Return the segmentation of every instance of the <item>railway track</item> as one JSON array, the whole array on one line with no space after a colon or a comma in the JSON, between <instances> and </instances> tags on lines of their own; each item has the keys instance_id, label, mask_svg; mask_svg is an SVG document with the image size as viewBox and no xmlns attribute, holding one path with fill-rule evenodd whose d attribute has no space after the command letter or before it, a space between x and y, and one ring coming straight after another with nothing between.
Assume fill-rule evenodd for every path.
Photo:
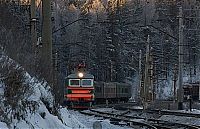
<instances>
[{"instance_id":1,"label":"railway track","mask_svg":"<svg viewBox=\"0 0 200 129\"><path fill-rule=\"evenodd\" d=\"M128 102L124 103L120 102L122 103L116 103L102 104L98 104L94 105L94 108L98 108L109 107L109 108L116 107L120 107L120 109L124 107L120 106L122 105L126 107L137 106L138 104L135 102ZM124 108L126 109L128 108Z\"/></svg>"},{"instance_id":2,"label":"railway track","mask_svg":"<svg viewBox=\"0 0 200 129\"><path fill-rule=\"evenodd\" d=\"M176 111L164 110L156 110L158 109L152 110L153 109L147 110L139 109L127 108L123 107L122 109L123 109L139 112L154 113L161 115L169 115L182 116L187 117L200 118L200 114L192 113L188 113Z\"/></svg>"},{"instance_id":3,"label":"railway track","mask_svg":"<svg viewBox=\"0 0 200 129\"><path fill-rule=\"evenodd\" d=\"M113 121L117 122L122 121L126 122L128 126L132 127L136 126L143 127L147 127L149 129L156 129L158 128L147 123L143 122L139 120L136 120L128 118L121 114L114 114L105 112L101 112L96 110L90 109L92 110L83 111L79 111L83 114L90 115L100 116L98 117L108 118L112 121ZM126 114L125 112L124 114Z\"/></svg>"},{"instance_id":4,"label":"railway track","mask_svg":"<svg viewBox=\"0 0 200 129\"><path fill-rule=\"evenodd\" d=\"M121 112L114 112L116 113L111 112L97 111L99 110L90 109L92 110L82 111L81 112L81 113L89 115L93 115L98 116L105 118L109 118L111 120L109 121L114 121L113 123L117 122L122 121L126 122L127 124L128 125L132 127L138 126L139 127L144 127L148 129L180 129L178 128L183 129L181 128L188 129L200 129L200 126L196 126L192 125L184 124L176 122L172 122L156 119L152 118L148 119L143 117L133 116L129 116L126 114L130 113L130 110L125 111Z\"/></svg>"}]
</instances>

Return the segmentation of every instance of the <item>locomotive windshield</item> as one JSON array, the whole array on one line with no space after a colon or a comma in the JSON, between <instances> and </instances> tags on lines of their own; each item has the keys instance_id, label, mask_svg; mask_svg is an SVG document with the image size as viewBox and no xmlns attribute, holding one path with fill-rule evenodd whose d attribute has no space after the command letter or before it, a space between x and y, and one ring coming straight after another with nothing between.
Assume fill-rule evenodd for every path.
<instances>
[{"instance_id":1,"label":"locomotive windshield","mask_svg":"<svg viewBox=\"0 0 200 129\"><path fill-rule=\"evenodd\" d=\"M82 86L93 86L93 80L91 79L82 79L82 83L81 81Z\"/></svg>"},{"instance_id":2,"label":"locomotive windshield","mask_svg":"<svg viewBox=\"0 0 200 129\"><path fill-rule=\"evenodd\" d=\"M80 86L80 79L70 79L69 82L69 86Z\"/></svg>"}]
</instances>

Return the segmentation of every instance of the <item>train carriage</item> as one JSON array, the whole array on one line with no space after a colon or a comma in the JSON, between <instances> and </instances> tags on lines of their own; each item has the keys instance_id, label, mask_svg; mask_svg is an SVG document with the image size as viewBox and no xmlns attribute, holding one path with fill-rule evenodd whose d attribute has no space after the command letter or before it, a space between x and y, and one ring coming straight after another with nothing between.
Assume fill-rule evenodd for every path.
<instances>
[{"instance_id":1,"label":"train carriage","mask_svg":"<svg viewBox=\"0 0 200 129\"><path fill-rule=\"evenodd\" d=\"M131 85L125 83L113 82L95 82L95 102L98 103L105 103L107 99L109 102L110 103L122 101L127 102L131 96Z\"/></svg>"},{"instance_id":2,"label":"train carriage","mask_svg":"<svg viewBox=\"0 0 200 129\"><path fill-rule=\"evenodd\" d=\"M127 102L131 96L131 85L130 85L126 83L116 83L116 96L120 102L121 101Z\"/></svg>"},{"instance_id":3,"label":"train carriage","mask_svg":"<svg viewBox=\"0 0 200 129\"><path fill-rule=\"evenodd\" d=\"M102 101L100 99L102 98L103 100L104 96L104 82L100 82L102 81L98 82L94 82L95 88L95 100L99 99L98 100L98 101Z\"/></svg>"},{"instance_id":4,"label":"train carriage","mask_svg":"<svg viewBox=\"0 0 200 129\"><path fill-rule=\"evenodd\" d=\"M112 82L108 83L104 83L104 98L111 99L116 98L116 83Z\"/></svg>"}]
</instances>

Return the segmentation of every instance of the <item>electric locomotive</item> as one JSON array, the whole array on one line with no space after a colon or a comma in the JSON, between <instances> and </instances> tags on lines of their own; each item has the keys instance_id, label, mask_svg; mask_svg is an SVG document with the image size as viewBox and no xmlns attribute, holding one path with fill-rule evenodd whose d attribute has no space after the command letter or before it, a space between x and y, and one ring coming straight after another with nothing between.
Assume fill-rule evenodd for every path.
<instances>
[{"instance_id":1,"label":"electric locomotive","mask_svg":"<svg viewBox=\"0 0 200 129\"><path fill-rule=\"evenodd\" d=\"M67 106L70 108L90 108L92 105L94 101L94 76L81 70L78 70L76 73L68 75L65 80L65 87L66 91L65 96L65 101L67 102Z\"/></svg>"}]
</instances>

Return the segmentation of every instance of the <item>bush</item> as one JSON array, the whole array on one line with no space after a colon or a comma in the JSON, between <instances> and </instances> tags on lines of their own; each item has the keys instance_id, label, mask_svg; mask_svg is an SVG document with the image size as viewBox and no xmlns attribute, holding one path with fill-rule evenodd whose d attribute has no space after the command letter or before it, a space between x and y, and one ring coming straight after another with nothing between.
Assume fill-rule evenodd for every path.
<instances>
[{"instance_id":1,"label":"bush","mask_svg":"<svg viewBox=\"0 0 200 129\"><path fill-rule=\"evenodd\" d=\"M0 99L1 100L0 107L1 115L0 120L8 124L8 125L13 122L11 121L14 119L20 120L21 119L25 119L26 115L28 110L31 111L35 110L37 105L37 104L31 101L27 101L27 99L26 98L30 96L32 93L32 88L26 80L26 75L24 70L18 65L16 65L16 63L7 57L2 56L2 58L0 55L0 66L2 66L2 70L1 68L0 73L1 82L2 86L0 90L3 90L3 94L1 94Z\"/></svg>"}]
</instances>

